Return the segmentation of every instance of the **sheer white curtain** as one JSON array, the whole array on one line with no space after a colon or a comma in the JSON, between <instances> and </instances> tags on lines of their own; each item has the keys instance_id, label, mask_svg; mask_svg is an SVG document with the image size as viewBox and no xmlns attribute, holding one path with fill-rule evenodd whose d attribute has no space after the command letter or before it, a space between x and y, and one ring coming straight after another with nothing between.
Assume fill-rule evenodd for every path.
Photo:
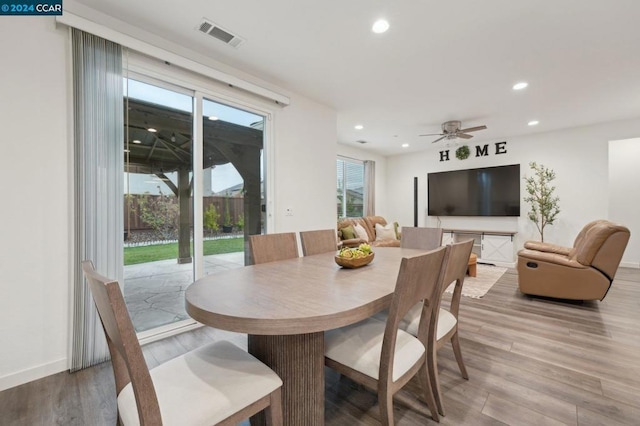
<instances>
[{"instance_id":1,"label":"sheer white curtain","mask_svg":"<svg viewBox=\"0 0 640 426\"><path fill-rule=\"evenodd\" d=\"M367 160L362 163L364 163L364 186L365 188L364 192L365 196L364 203L364 216L371 216L375 215L375 161Z\"/></svg>"},{"instance_id":2,"label":"sheer white curtain","mask_svg":"<svg viewBox=\"0 0 640 426\"><path fill-rule=\"evenodd\" d=\"M92 297L83 277L80 264L85 259L92 260L100 273L121 281L123 225L123 137L124 131L123 102L122 51L120 45L72 28L73 67L75 199L74 286L73 340L71 367L72 371L90 366L108 359L108 349Z\"/></svg>"}]
</instances>

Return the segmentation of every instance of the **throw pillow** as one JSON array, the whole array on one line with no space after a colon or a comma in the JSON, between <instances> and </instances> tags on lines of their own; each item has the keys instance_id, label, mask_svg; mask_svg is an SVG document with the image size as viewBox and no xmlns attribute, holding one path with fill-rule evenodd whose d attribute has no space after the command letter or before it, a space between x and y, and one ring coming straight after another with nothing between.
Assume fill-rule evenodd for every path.
<instances>
[{"instance_id":1,"label":"throw pillow","mask_svg":"<svg viewBox=\"0 0 640 426\"><path fill-rule=\"evenodd\" d=\"M395 234L394 224L391 223L385 226L377 223L375 226L376 232L376 241L385 240L397 240L396 233Z\"/></svg>"},{"instance_id":2,"label":"throw pillow","mask_svg":"<svg viewBox=\"0 0 640 426\"><path fill-rule=\"evenodd\" d=\"M355 232L358 238L368 242L369 238L368 234L366 230L361 224L357 223L356 223L354 227Z\"/></svg>"},{"instance_id":3,"label":"throw pillow","mask_svg":"<svg viewBox=\"0 0 640 426\"><path fill-rule=\"evenodd\" d=\"M394 222L394 230L396 235L396 239L400 240L401 238L400 231L401 233L400 228L398 222Z\"/></svg>"},{"instance_id":4,"label":"throw pillow","mask_svg":"<svg viewBox=\"0 0 640 426\"><path fill-rule=\"evenodd\" d=\"M356 235L353 225L348 226L341 229L342 233L342 236L344 240L352 239L356 239Z\"/></svg>"}]
</instances>

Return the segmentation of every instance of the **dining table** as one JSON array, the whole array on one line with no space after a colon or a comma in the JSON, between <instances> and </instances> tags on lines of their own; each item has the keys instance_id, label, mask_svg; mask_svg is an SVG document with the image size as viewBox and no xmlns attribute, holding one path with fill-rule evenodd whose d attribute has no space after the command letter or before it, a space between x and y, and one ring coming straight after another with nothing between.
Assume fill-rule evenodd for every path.
<instances>
[{"instance_id":1,"label":"dining table","mask_svg":"<svg viewBox=\"0 0 640 426\"><path fill-rule=\"evenodd\" d=\"M187 313L198 322L215 328L247 334L249 352L274 370L283 380L282 394L284 425L324 425L324 332L361 321L388 307L393 294L402 258L425 252L421 250L392 247L376 247L374 251L374 259L369 265L354 269L344 268L335 263L336 251L246 267L215 273L199 279L187 288L185 295ZM262 424L265 416L253 416L251 424Z\"/></svg>"}]
</instances>

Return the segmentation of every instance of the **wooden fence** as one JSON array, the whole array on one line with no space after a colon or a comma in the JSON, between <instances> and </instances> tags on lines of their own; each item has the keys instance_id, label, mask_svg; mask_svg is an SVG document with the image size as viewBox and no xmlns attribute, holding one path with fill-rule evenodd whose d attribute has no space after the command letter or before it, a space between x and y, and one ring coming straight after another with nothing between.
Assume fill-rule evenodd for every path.
<instances>
[{"instance_id":1,"label":"wooden fence","mask_svg":"<svg viewBox=\"0 0 640 426\"><path fill-rule=\"evenodd\" d=\"M142 219L141 205L146 201L151 205L163 196L165 202L173 204L177 207L178 200L176 196L140 194L125 195L124 202L124 227L126 231L151 230L153 227ZM229 217L232 224L237 227L239 222L244 219L244 201L243 197L208 196L203 198L203 211L206 212L210 205L214 205L219 215L218 220L219 229L222 229L225 221L226 209L227 203L229 208ZM189 216L193 218L193 204L190 202L189 211Z\"/></svg>"}]
</instances>

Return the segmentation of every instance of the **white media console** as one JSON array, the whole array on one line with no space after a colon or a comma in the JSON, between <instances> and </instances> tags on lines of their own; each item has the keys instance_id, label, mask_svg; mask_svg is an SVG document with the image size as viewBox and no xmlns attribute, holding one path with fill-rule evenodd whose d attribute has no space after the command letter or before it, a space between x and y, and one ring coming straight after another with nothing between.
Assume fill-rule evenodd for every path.
<instances>
[{"instance_id":1,"label":"white media console","mask_svg":"<svg viewBox=\"0 0 640 426\"><path fill-rule=\"evenodd\" d=\"M443 245L445 245L470 239L474 239L473 252L478 256L478 262L494 264L498 266L515 267L514 238L516 232L456 229L451 229L443 228Z\"/></svg>"}]
</instances>

